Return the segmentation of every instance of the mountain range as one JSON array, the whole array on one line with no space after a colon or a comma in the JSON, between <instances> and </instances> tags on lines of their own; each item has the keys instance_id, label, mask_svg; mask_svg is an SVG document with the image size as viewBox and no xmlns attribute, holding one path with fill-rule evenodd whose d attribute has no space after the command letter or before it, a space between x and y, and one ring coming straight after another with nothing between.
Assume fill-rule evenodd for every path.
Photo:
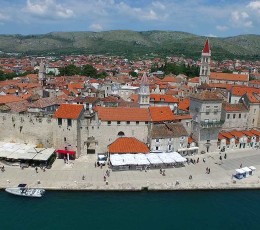
<instances>
[{"instance_id":1,"label":"mountain range","mask_svg":"<svg viewBox=\"0 0 260 230\"><path fill-rule=\"evenodd\" d=\"M133 58L145 56L178 56L183 55L192 58L199 58L205 41L206 37L184 32L168 31L146 31L140 32L125 30L113 30L115 31L93 32L54 32L46 34L36 35L0 35L0 49L2 52L27 54L44 55L51 54L51 55L74 54L98 54L121 55L127 57ZM238 58L260 60L260 35L252 35L242 35L231 37L222 38L216 37L209 37L213 59L221 59Z\"/></svg>"}]
</instances>

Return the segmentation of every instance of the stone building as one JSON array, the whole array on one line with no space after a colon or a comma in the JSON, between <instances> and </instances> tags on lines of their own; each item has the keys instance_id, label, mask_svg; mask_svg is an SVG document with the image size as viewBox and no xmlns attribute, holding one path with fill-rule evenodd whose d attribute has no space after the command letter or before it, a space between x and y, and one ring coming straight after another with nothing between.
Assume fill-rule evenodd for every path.
<instances>
[{"instance_id":1,"label":"stone building","mask_svg":"<svg viewBox=\"0 0 260 230\"><path fill-rule=\"evenodd\" d=\"M197 94L191 95L190 100L190 113L192 116L193 121L193 125L192 129L193 137L197 140L200 150L201 151L212 152L217 150L218 134L221 129L224 122L221 118L222 103L222 99L218 95L216 92L203 91L203 92Z\"/></svg>"},{"instance_id":2,"label":"stone building","mask_svg":"<svg viewBox=\"0 0 260 230\"><path fill-rule=\"evenodd\" d=\"M245 105L241 103L239 104L235 104L223 103L221 116L221 120L225 121L222 128L224 129L222 130L229 130L236 129L241 130L245 129L248 125L248 110Z\"/></svg>"}]
</instances>

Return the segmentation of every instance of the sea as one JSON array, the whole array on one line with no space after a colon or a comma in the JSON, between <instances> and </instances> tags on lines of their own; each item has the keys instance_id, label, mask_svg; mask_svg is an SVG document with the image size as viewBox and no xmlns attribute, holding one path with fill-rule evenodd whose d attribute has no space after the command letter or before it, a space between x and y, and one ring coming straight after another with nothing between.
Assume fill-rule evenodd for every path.
<instances>
[{"instance_id":1,"label":"sea","mask_svg":"<svg viewBox=\"0 0 260 230\"><path fill-rule=\"evenodd\" d=\"M155 230L172 229L224 230L227 229L238 230L243 229L248 230L252 229L256 230L260 230L260 190L224 190L220 191L182 191L160 192L84 192L46 191L44 198L31 198L14 196L3 191L0 192L0 230L18 229L35 230L44 229L48 230L53 229L69 230L82 229L130 230L157 229Z\"/></svg>"}]
</instances>

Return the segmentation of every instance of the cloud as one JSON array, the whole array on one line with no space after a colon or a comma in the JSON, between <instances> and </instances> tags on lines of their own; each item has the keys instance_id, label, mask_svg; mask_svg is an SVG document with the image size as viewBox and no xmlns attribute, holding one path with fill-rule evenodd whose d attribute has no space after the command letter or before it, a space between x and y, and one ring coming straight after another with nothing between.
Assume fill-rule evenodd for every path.
<instances>
[{"instance_id":1,"label":"cloud","mask_svg":"<svg viewBox=\"0 0 260 230\"><path fill-rule=\"evenodd\" d=\"M7 15L1 12L0 13L0 22L5 21L10 19L10 16Z\"/></svg>"},{"instance_id":2,"label":"cloud","mask_svg":"<svg viewBox=\"0 0 260 230\"><path fill-rule=\"evenodd\" d=\"M97 23L93 23L95 24L91 24L89 27L90 30L97 31L102 31L103 30L103 26Z\"/></svg>"},{"instance_id":3,"label":"cloud","mask_svg":"<svg viewBox=\"0 0 260 230\"><path fill-rule=\"evenodd\" d=\"M237 27L252 27L253 22L250 20L249 19L249 14L247 12L243 11L233 11L231 14L231 18L232 26Z\"/></svg>"},{"instance_id":4,"label":"cloud","mask_svg":"<svg viewBox=\"0 0 260 230\"><path fill-rule=\"evenodd\" d=\"M218 36L213 34L210 34L206 35L206 37L216 37Z\"/></svg>"},{"instance_id":5,"label":"cloud","mask_svg":"<svg viewBox=\"0 0 260 230\"><path fill-rule=\"evenodd\" d=\"M260 14L260 1L254 1L250 2L247 6L249 8L256 11Z\"/></svg>"},{"instance_id":6,"label":"cloud","mask_svg":"<svg viewBox=\"0 0 260 230\"><path fill-rule=\"evenodd\" d=\"M45 17L47 17L59 19L59 18L62 19L70 18L74 16L74 13L71 9L67 8L66 8L62 5L55 2L57 1L53 0L41 0L43 1L35 0L27 0L26 6L24 9L26 12L34 16Z\"/></svg>"},{"instance_id":7,"label":"cloud","mask_svg":"<svg viewBox=\"0 0 260 230\"><path fill-rule=\"evenodd\" d=\"M226 31L227 31L229 27L227 26L217 25L216 28L218 31L223 31L221 32Z\"/></svg>"}]
</instances>

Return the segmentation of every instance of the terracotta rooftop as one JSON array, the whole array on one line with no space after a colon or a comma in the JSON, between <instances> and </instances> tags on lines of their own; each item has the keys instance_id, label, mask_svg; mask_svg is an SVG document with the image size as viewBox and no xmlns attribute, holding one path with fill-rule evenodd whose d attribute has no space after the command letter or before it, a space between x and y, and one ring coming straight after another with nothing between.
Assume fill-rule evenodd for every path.
<instances>
[{"instance_id":1,"label":"terracotta rooftop","mask_svg":"<svg viewBox=\"0 0 260 230\"><path fill-rule=\"evenodd\" d=\"M249 80L249 76L244 74L237 74L227 73L211 72L210 75L210 79L229 81L239 81L248 82Z\"/></svg>"},{"instance_id":2,"label":"terracotta rooftop","mask_svg":"<svg viewBox=\"0 0 260 230\"><path fill-rule=\"evenodd\" d=\"M0 94L0 104L10 103L12 102L16 102L23 101L24 99L18 96L13 95L9 95L1 96Z\"/></svg>"},{"instance_id":3,"label":"terracotta rooftop","mask_svg":"<svg viewBox=\"0 0 260 230\"><path fill-rule=\"evenodd\" d=\"M112 143L110 144L108 148L109 153L148 153L149 151L149 147L148 149L147 145L140 141L135 138L131 137L121 137L117 139Z\"/></svg>"},{"instance_id":4,"label":"terracotta rooftop","mask_svg":"<svg viewBox=\"0 0 260 230\"><path fill-rule=\"evenodd\" d=\"M202 93L198 93L191 95L191 98L195 98L199 100L208 101L222 101L222 99L218 93L217 92L205 91L200 92Z\"/></svg>"},{"instance_id":5,"label":"terracotta rooftop","mask_svg":"<svg viewBox=\"0 0 260 230\"><path fill-rule=\"evenodd\" d=\"M57 110L54 115L55 118L72 119L78 119L84 108L83 105L69 104L61 104L59 108Z\"/></svg>"},{"instance_id":6,"label":"terracotta rooftop","mask_svg":"<svg viewBox=\"0 0 260 230\"><path fill-rule=\"evenodd\" d=\"M247 110L248 109L244 106L245 105L241 103L237 104L231 104L226 102L224 103L223 104L223 109L227 111L228 112L246 112Z\"/></svg>"},{"instance_id":7,"label":"terracotta rooftop","mask_svg":"<svg viewBox=\"0 0 260 230\"><path fill-rule=\"evenodd\" d=\"M97 111L99 119L105 121L149 121L151 120L149 110L145 108L133 108L115 107L96 107L95 110Z\"/></svg>"},{"instance_id":8,"label":"terracotta rooftop","mask_svg":"<svg viewBox=\"0 0 260 230\"><path fill-rule=\"evenodd\" d=\"M241 96L242 96L246 93L260 93L260 89L252 87L244 86L233 86L231 90L232 95Z\"/></svg>"},{"instance_id":9,"label":"terracotta rooftop","mask_svg":"<svg viewBox=\"0 0 260 230\"><path fill-rule=\"evenodd\" d=\"M159 102L174 103L178 103L179 101L179 99L174 97L171 95L167 95L155 94L151 94L150 97L150 102Z\"/></svg>"},{"instance_id":10,"label":"terracotta rooftop","mask_svg":"<svg viewBox=\"0 0 260 230\"><path fill-rule=\"evenodd\" d=\"M185 99L179 101L179 105L178 108L179 110L188 111L189 109L190 103L190 99L189 98L185 98Z\"/></svg>"},{"instance_id":11,"label":"terracotta rooftop","mask_svg":"<svg viewBox=\"0 0 260 230\"><path fill-rule=\"evenodd\" d=\"M168 121L172 121L174 120L174 116L172 111L171 110L169 106L165 106L167 107L149 107L150 112L151 116L151 120L154 122Z\"/></svg>"}]
</instances>

